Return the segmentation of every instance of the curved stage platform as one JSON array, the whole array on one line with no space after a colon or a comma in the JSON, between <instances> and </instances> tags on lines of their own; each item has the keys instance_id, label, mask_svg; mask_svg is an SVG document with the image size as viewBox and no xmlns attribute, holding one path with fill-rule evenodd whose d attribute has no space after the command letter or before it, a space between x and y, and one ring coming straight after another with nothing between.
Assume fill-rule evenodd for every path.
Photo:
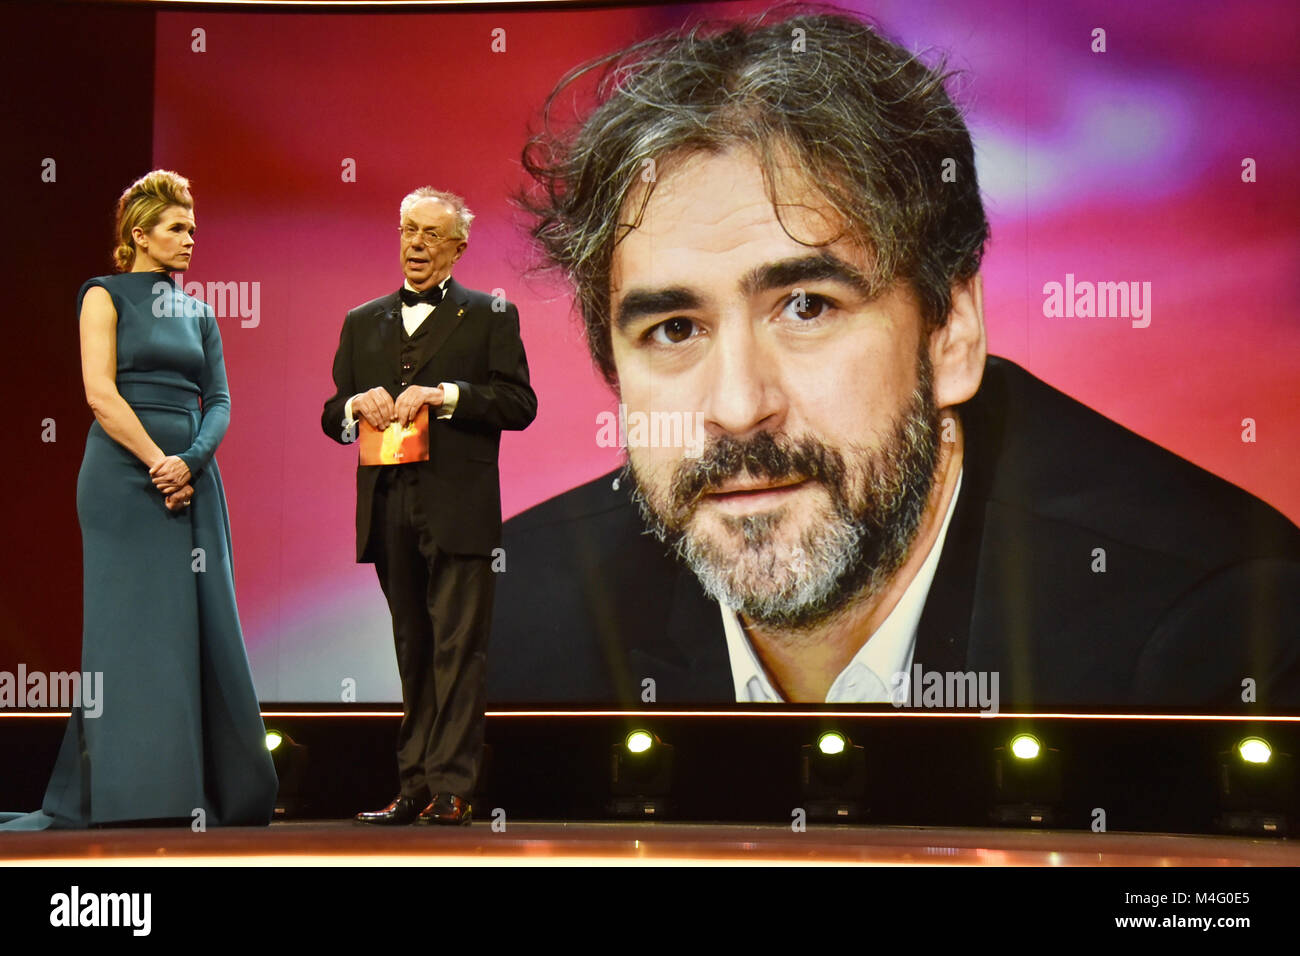
<instances>
[{"instance_id":1,"label":"curved stage platform","mask_svg":"<svg viewBox=\"0 0 1300 956\"><path fill-rule=\"evenodd\" d=\"M275 823L269 829L235 828L194 833L186 829L128 829L7 834L0 842L0 865L113 866L251 866L600 865L958 866L1185 867L1289 866L1300 865L1300 843L1242 838L1122 833L816 825L796 833L791 827L628 822L608 823L505 822L494 827L490 819L465 828L373 827L347 821Z\"/></svg>"}]
</instances>

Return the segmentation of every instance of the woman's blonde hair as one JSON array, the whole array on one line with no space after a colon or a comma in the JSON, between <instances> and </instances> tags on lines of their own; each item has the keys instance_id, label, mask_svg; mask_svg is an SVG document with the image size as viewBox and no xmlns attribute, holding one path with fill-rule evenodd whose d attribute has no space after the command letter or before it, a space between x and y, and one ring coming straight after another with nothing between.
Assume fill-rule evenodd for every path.
<instances>
[{"instance_id":1,"label":"woman's blonde hair","mask_svg":"<svg viewBox=\"0 0 1300 956\"><path fill-rule=\"evenodd\" d=\"M150 172L136 181L123 192L117 204L115 232L118 241L113 253L114 267L121 273L132 267L137 250L132 235L133 229L138 226L147 232L157 224L168 207L179 206L192 210L193 202L187 178L171 171L159 169Z\"/></svg>"}]
</instances>

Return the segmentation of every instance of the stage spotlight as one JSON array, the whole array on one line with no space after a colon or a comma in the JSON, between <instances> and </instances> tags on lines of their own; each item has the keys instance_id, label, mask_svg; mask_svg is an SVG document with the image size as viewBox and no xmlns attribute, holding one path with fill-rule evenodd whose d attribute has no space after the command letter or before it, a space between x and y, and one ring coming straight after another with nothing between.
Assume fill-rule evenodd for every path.
<instances>
[{"instance_id":1,"label":"stage spotlight","mask_svg":"<svg viewBox=\"0 0 1300 956\"><path fill-rule=\"evenodd\" d=\"M297 744L286 732L276 729L266 729L265 744L271 755L279 781L279 785L274 812L274 819L285 819L300 815L305 806L303 795L303 782L307 760L307 747Z\"/></svg>"},{"instance_id":2,"label":"stage spotlight","mask_svg":"<svg viewBox=\"0 0 1300 956\"><path fill-rule=\"evenodd\" d=\"M1043 745L1042 740L1033 734L1021 732L1012 736L1004 746L994 747L994 793L990 815L993 822L998 825L1040 827L1052 825L1059 814L1062 794L1062 772L1060 751Z\"/></svg>"},{"instance_id":3,"label":"stage spotlight","mask_svg":"<svg viewBox=\"0 0 1300 956\"><path fill-rule=\"evenodd\" d=\"M1243 761L1254 764L1267 764L1272 756L1272 749L1266 741L1258 737L1251 737L1243 740L1238 744L1237 749Z\"/></svg>"},{"instance_id":4,"label":"stage spotlight","mask_svg":"<svg viewBox=\"0 0 1300 956\"><path fill-rule=\"evenodd\" d=\"M628 751L634 754L641 754L647 752L654 746L655 738L649 732L638 730L629 734L625 741L625 745Z\"/></svg>"},{"instance_id":5,"label":"stage spotlight","mask_svg":"<svg viewBox=\"0 0 1300 956\"><path fill-rule=\"evenodd\" d=\"M1041 749L1040 741L1031 734L1019 734L1011 740L1010 748L1013 755L1022 760L1030 760L1035 759L1039 756Z\"/></svg>"},{"instance_id":6,"label":"stage spotlight","mask_svg":"<svg viewBox=\"0 0 1300 956\"><path fill-rule=\"evenodd\" d=\"M804 744L801 748L801 792L807 819L813 822L856 822L866 815L866 761L864 748L853 744L844 734L830 730L819 736L815 745Z\"/></svg>"},{"instance_id":7,"label":"stage spotlight","mask_svg":"<svg viewBox=\"0 0 1300 956\"><path fill-rule=\"evenodd\" d=\"M661 818L669 813L674 756L674 749L651 732L643 729L635 729L620 743L611 747L611 800L608 809L613 816L623 818Z\"/></svg>"},{"instance_id":8,"label":"stage spotlight","mask_svg":"<svg viewBox=\"0 0 1300 956\"><path fill-rule=\"evenodd\" d=\"M1219 754L1219 796L1220 812L1215 822L1218 828L1230 833L1263 836L1286 836L1293 826L1296 803L1295 769L1292 755L1276 751L1266 740L1258 736L1249 736L1237 742L1234 747Z\"/></svg>"},{"instance_id":9,"label":"stage spotlight","mask_svg":"<svg viewBox=\"0 0 1300 956\"><path fill-rule=\"evenodd\" d=\"M841 734L834 732L828 732L821 735L818 741L818 749L823 755L831 756L842 753L845 749L846 745L846 740Z\"/></svg>"}]
</instances>

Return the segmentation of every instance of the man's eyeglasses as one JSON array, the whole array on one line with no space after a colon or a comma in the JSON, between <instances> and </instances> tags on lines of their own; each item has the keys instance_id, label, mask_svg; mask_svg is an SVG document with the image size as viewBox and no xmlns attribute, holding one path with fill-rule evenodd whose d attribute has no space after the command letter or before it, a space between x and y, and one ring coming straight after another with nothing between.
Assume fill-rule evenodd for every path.
<instances>
[{"instance_id":1,"label":"man's eyeglasses","mask_svg":"<svg viewBox=\"0 0 1300 956\"><path fill-rule=\"evenodd\" d=\"M427 244L435 244L449 237L442 236L437 230L431 227L419 228L410 223L400 226L400 233L406 241L412 242L418 237L422 237Z\"/></svg>"}]
</instances>

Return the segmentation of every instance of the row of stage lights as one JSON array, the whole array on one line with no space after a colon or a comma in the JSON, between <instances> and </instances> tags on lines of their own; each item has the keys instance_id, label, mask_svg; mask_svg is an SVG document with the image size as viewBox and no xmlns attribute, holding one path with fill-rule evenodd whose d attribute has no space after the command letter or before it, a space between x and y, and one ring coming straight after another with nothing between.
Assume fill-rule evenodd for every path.
<instances>
[{"instance_id":1,"label":"row of stage lights","mask_svg":"<svg viewBox=\"0 0 1300 956\"><path fill-rule=\"evenodd\" d=\"M1279 753L1261 736L1248 736L1218 757L1219 828L1231 833L1285 836L1297 810L1294 765L1290 754ZM1063 762L1060 750L1047 746L1035 734L1019 732L992 750L994 794L989 820L998 825L1026 827L1051 826L1060 822ZM865 750L838 731L828 731L801 747L800 784L808 821L856 823L866 817L867 762ZM612 813L619 817L662 817L669 811L674 749L649 730L637 729L612 748Z\"/></svg>"},{"instance_id":2,"label":"row of stage lights","mask_svg":"<svg viewBox=\"0 0 1300 956\"><path fill-rule=\"evenodd\" d=\"M1248 736L1218 756L1219 828L1230 833L1285 836L1294 824L1297 810L1294 763L1290 754L1280 753L1262 736ZM1019 732L992 750L994 797L989 818L995 824L1009 826L1051 826L1060 822L1063 760L1060 750L1047 746L1035 734ZM809 822L856 823L866 818L867 761L865 749L838 731L823 732L814 743L801 746L800 786ZM670 814L675 749L648 729L636 729L610 748L611 815L620 818L662 818ZM306 749L274 728L266 733L266 746L272 754L281 782L278 814L296 802L306 760Z\"/></svg>"}]
</instances>

